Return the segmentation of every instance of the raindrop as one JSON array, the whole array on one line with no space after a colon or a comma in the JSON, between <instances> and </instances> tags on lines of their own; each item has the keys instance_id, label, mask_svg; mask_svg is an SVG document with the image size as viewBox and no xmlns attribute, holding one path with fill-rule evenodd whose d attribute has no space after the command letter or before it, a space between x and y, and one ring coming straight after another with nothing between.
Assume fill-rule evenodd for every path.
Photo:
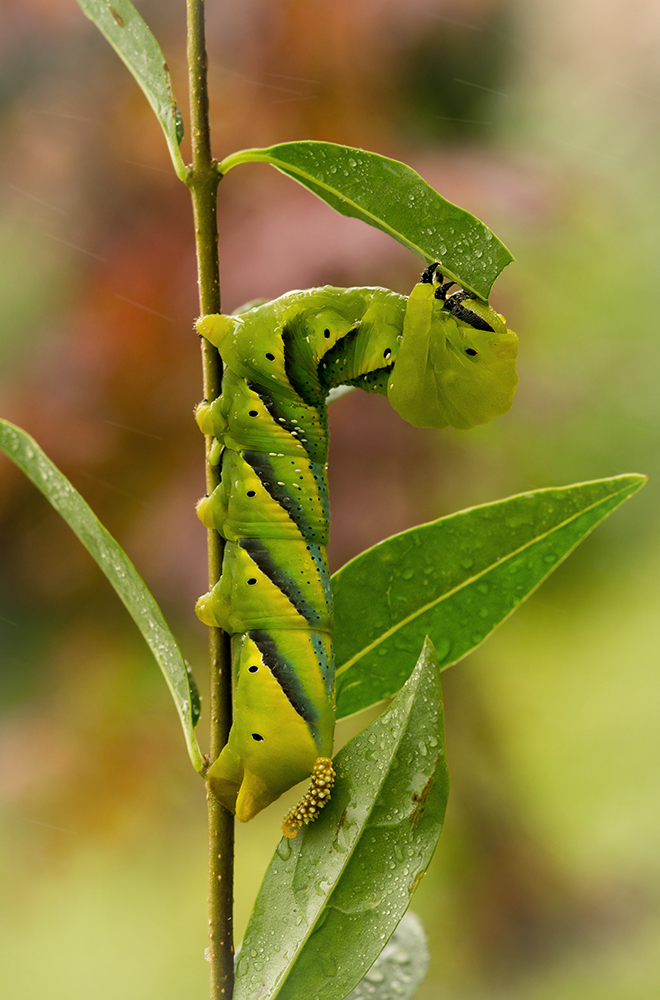
<instances>
[{"instance_id":1,"label":"raindrop","mask_svg":"<svg viewBox=\"0 0 660 1000\"><path fill-rule=\"evenodd\" d=\"M277 847L277 852L281 859L286 861L291 855L291 844L289 839L285 837L281 839Z\"/></svg>"}]
</instances>

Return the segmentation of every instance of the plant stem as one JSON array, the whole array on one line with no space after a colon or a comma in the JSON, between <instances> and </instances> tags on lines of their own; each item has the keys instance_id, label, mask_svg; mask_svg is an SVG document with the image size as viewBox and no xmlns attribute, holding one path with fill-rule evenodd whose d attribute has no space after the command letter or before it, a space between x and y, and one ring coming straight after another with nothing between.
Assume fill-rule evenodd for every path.
<instances>
[{"instance_id":1,"label":"plant stem","mask_svg":"<svg viewBox=\"0 0 660 1000\"><path fill-rule=\"evenodd\" d=\"M192 164L186 180L192 198L198 271L200 310L202 314L219 313L221 307L219 277L217 220L217 188L220 177L211 153L205 34L205 0L187 0L187 49L190 101ZM209 934L210 1000L229 1000L233 992L233 875L234 817L207 791L209 828ZM210 663L210 763L214 761L227 740L231 722L231 659L228 636L219 628L211 628L209 641ZM207 341L202 340L204 396L209 401L219 396L222 370L219 354ZM224 542L216 531L208 531L209 587L219 580ZM206 439L206 489L210 495L219 480L218 467L209 465L208 458L211 439Z\"/></svg>"}]
</instances>

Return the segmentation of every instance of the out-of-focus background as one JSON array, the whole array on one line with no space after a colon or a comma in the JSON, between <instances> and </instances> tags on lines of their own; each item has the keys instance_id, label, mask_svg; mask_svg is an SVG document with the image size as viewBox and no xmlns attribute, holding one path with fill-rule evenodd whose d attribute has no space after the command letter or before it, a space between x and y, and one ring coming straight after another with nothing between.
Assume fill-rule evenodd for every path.
<instances>
[{"instance_id":1,"label":"out-of-focus background","mask_svg":"<svg viewBox=\"0 0 660 1000\"><path fill-rule=\"evenodd\" d=\"M413 902L429 930L434 961L419 1000L646 1000L659 994L660 864L659 492L660 452L660 12L653 0L337 0L327 5L298 0L207 0L215 155L302 137L366 147L408 162L444 195L481 216L518 257L498 281L491 300L520 335L520 389L510 414L472 433L415 431L398 419L383 399L353 394L333 405L331 467L333 568L388 534L467 506L535 488L635 471L652 476L646 489L601 527L475 655L445 674L452 793L445 831L431 868ZM194 600L205 588L205 537L192 506L203 490L202 443L191 416L201 392L194 255L188 194L172 173L160 129L132 78L73 0L4 0L0 44L0 414L31 431L127 550L162 604L204 689L205 631L193 615ZM0 466L0 983L7 1000L172 1000L205 996L205 811L202 784L189 766L175 713L157 670L121 605L72 534L18 471L3 459ZM221 186L220 241L224 308L316 284L382 284L408 293L421 262L379 232L339 216L272 168L255 164L231 172ZM239 940L287 803L283 799L238 833L237 934ZM184 0L138 0L137 5L162 44L185 117Z\"/></svg>"}]
</instances>

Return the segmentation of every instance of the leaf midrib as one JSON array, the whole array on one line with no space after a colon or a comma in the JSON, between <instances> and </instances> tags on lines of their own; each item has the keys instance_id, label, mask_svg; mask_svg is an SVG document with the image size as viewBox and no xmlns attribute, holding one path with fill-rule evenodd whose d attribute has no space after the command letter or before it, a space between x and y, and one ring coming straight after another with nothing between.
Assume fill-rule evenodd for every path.
<instances>
[{"instance_id":1,"label":"leaf midrib","mask_svg":"<svg viewBox=\"0 0 660 1000\"><path fill-rule=\"evenodd\" d=\"M497 567L547 538L581 516L626 491L630 486L615 491L587 506L542 534L538 535L488 566L478 573L470 577L460 584L419 608L406 617L393 625L372 642L365 646L336 670L335 676L338 677L366 655L400 630L431 609L477 581L492 571ZM553 566L547 572L552 572Z\"/></svg>"},{"instance_id":2,"label":"leaf midrib","mask_svg":"<svg viewBox=\"0 0 660 1000\"><path fill-rule=\"evenodd\" d=\"M96 516L88 503L27 432L8 421L0 418L0 448L42 494L64 521L95 562L123 604L151 651L171 692L181 722L190 759L197 771L201 770L203 759L194 731L189 695L185 710L182 703L183 696L176 686L168 668L179 668L183 679L186 671L185 660L159 606L128 555ZM68 519L74 517L75 525Z\"/></svg>"},{"instance_id":3,"label":"leaf midrib","mask_svg":"<svg viewBox=\"0 0 660 1000\"><path fill-rule=\"evenodd\" d=\"M402 741L409 728L412 715L415 705L415 697L419 688L418 682L415 691L409 694L410 702L405 722L395 743L390 754L386 776L380 785L352 847L347 852L331 890L320 906L310 926L296 951L294 960L284 969L284 978L274 985L275 992L270 994L271 1000L275 999L285 985L288 977L298 960L302 950L314 932L323 911L331 905L330 901L335 893L339 883L348 865L364 836L384 785L391 773L391 765ZM292 873L290 890L295 900L295 893L293 887L293 880L299 859Z\"/></svg>"},{"instance_id":4,"label":"leaf midrib","mask_svg":"<svg viewBox=\"0 0 660 1000\"><path fill-rule=\"evenodd\" d=\"M418 245L407 238L396 229L352 199L348 197L338 189L319 179L314 175L286 161L280 160L272 156L256 155L249 158L255 162L266 162L287 173L293 173L308 180L317 186L334 195L357 210L363 215L373 220L375 227L387 232L400 242L404 242L413 251L426 260L431 260L428 256ZM239 160L226 166L227 161L241 154L234 154L218 166L219 172L224 173L240 162ZM448 276L455 277L448 272Z\"/></svg>"}]
</instances>

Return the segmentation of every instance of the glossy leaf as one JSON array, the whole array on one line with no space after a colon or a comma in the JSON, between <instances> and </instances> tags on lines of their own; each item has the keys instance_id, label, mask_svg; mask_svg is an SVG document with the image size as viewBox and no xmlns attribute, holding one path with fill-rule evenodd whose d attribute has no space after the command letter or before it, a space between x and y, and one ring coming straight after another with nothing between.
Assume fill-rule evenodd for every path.
<instances>
[{"instance_id":1,"label":"glossy leaf","mask_svg":"<svg viewBox=\"0 0 660 1000\"><path fill-rule=\"evenodd\" d=\"M427 972L430 960L427 937L419 917L409 910L404 916L387 945L365 977L346 998L346 1000L411 1000Z\"/></svg>"},{"instance_id":2,"label":"glossy leaf","mask_svg":"<svg viewBox=\"0 0 660 1000\"><path fill-rule=\"evenodd\" d=\"M98 28L126 65L143 91L162 127L177 176L183 181L186 174L186 168L181 156L179 147L183 134L183 125L173 94L170 73L162 51L153 35L141 16L129 0L113 0L112 4L104 0L78 0L79 5L87 16Z\"/></svg>"},{"instance_id":3,"label":"glossy leaf","mask_svg":"<svg viewBox=\"0 0 660 1000\"><path fill-rule=\"evenodd\" d=\"M191 760L196 770L201 770L203 762L194 731L198 715L198 695L186 664L157 604L125 552L99 522L86 502L26 432L6 421L0 419L0 448L25 474L45 496L57 512L62 516L97 563L119 596L148 644L164 675L176 704Z\"/></svg>"},{"instance_id":4,"label":"glossy leaf","mask_svg":"<svg viewBox=\"0 0 660 1000\"><path fill-rule=\"evenodd\" d=\"M442 668L452 665L480 644L526 598L603 518L639 489L647 481L643 475L626 475L559 488L543 489L463 511L389 538L348 563L333 576L337 694L337 718L347 716L393 694L402 686L425 635L434 641Z\"/></svg>"},{"instance_id":5,"label":"glossy leaf","mask_svg":"<svg viewBox=\"0 0 660 1000\"><path fill-rule=\"evenodd\" d=\"M509 251L485 225L468 212L443 198L406 164L372 152L327 142L301 141L279 144L271 147L242 150L227 157L218 167L223 174L240 163L253 162L269 163L307 188L343 215L360 219L388 234L428 262L441 261L443 274L486 300L497 276L513 258Z\"/></svg>"},{"instance_id":6,"label":"glossy leaf","mask_svg":"<svg viewBox=\"0 0 660 1000\"><path fill-rule=\"evenodd\" d=\"M410 679L385 712L338 753L335 759L337 778L330 801L319 818L293 840L282 839L269 866L255 904L237 966L235 1000L287 999L342 1000L364 977L396 928L431 858L442 827L448 791L448 778L444 752L442 701L437 659L431 643L426 642Z\"/></svg>"}]
</instances>

